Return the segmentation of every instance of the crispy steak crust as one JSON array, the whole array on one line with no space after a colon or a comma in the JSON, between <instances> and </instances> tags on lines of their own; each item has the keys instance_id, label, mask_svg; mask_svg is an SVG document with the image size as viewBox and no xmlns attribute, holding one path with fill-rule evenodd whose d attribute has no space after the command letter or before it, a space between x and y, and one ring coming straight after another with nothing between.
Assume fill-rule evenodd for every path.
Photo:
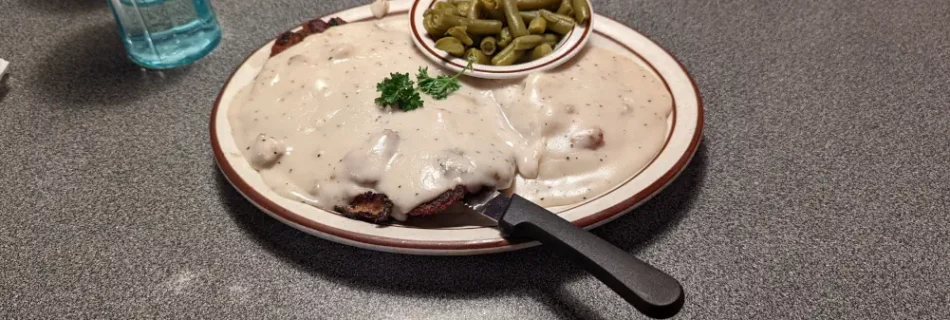
<instances>
[{"instance_id":1,"label":"crispy steak crust","mask_svg":"<svg viewBox=\"0 0 950 320\"><path fill-rule=\"evenodd\" d=\"M332 26L337 26L342 25L348 23L342 19L338 17L332 17L328 22L329 25Z\"/></svg>"},{"instance_id":2,"label":"crispy steak crust","mask_svg":"<svg viewBox=\"0 0 950 320\"><path fill-rule=\"evenodd\" d=\"M321 33L325 31L331 27L329 24L319 19L315 19L307 22L303 24L303 28L300 32L304 32L308 35Z\"/></svg>"},{"instance_id":3,"label":"crispy steak crust","mask_svg":"<svg viewBox=\"0 0 950 320\"><path fill-rule=\"evenodd\" d=\"M379 223L387 221L390 217L392 212L393 204L386 195L368 191L354 198L348 206L338 206L334 209L348 217L356 219L363 220L374 223Z\"/></svg>"},{"instance_id":4,"label":"crispy steak crust","mask_svg":"<svg viewBox=\"0 0 950 320\"><path fill-rule=\"evenodd\" d=\"M349 205L336 207L335 210L341 213L345 216L374 223L382 223L390 219L392 212L393 204L386 195L369 191L354 198ZM458 186L453 189L445 192L440 195L435 199L420 205L411 210L408 214L410 216L425 216L439 213L445 210L453 204L463 199L467 193L466 189L462 186Z\"/></svg>"},{"instance_id":5,"label":"crispy steak crust","mask_svg":"<svg viewBox=\"0 0 950 320\"><path fill-rule=\"evenodd\" d=\"M288 31L281 33L277 38L272 48L270 56L272 57L300 42L309 35L322 33L331 27L346 24L346 21L337 17L333 17L328 22L318 19L314 19L303 24L301 30L296 32Z\"/></svg>"},{"instance_id":6,"label":"crispy steak crust","mask_svg":"<svg viewBox=\"0 0 950 320\"><path fill-rule=\"evenodd\" d=\"M466 189L462 186L457 186L453 189L445 192L435 199L414 208L407 214L410 216L424 216L439 213L443 211L456 202L464 198L467 193Z\"/></svg>"},{"instance_id":7,"label":"crispy steak crust","mask_svg":"<svg viewBox=\"0 0 950 320\"><path fill-rule=\"evenodd\" d=\"M304 36L301 34L290 31L286 31L278 36L272 48L271 52L271 56L274 56L296 44L302 41Z\"/></svg>"}]
</instances>

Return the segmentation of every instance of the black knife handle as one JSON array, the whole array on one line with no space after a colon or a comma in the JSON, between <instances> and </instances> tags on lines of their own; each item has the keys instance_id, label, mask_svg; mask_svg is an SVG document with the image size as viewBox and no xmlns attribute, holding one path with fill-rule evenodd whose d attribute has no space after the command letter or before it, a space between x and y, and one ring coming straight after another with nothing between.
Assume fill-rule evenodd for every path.
<instances>
[{"instance_id":1,"label":"black knife handle","mask_svg":"<svg viewBox=\"0 0 950 320\"><path fill-rule=\"evenodd\" d=\"M670 318L682 308L684 301L684 294L681 286L676 279L600 238L574 225L553 213L515 194L511 196L511 201L507 211L499 222L502 232L511 237L528 238L539 241L562 255L571 259L608 286L645 315L654 318Z\"/></svg>"}]
</instances>

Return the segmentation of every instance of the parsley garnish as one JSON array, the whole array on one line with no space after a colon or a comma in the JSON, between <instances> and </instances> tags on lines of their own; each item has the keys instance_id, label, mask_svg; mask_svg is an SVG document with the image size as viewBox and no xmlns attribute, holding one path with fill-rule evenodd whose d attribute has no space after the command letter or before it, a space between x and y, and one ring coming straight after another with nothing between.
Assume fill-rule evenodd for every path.
<instances>
[{"instance_id":1,"label":"parsley garnish","mask_svg":"<svg viewBox=\"0 0 950 320\"><path fill-rule=\"evenodd\" d=\"M381 93L380 97L376 98L375 102L382 106L390 106L395 107L404 111L408 111L422 107L423 102L419 94L414 88L414 84L409 78L409 73L391 73L389 78L385 78L384 80L377 84L377 92Z\"/></svg>"},{"instance_id":2,"label":"parsley garnish","mask_svg":"<svg viewBox=\"0 0 950 320\"><path fill-rule=\"evenodd\" d=\"M437 100L445 99L448 95L460 89L461 85L457 79L467 70L471 70L474 60L470 60L465 68L454 76L441 75L435 78L431 78L427 72L427 67L420 67L416 76L419 84L418 91L414 88L414 83L410 80L408 73L390 73L390 77L385 79L377 84L377 92L381 93L380 97L376 98L375 102L382 106L392 106L404 111L409 111L423 106L423 102L418 92L421 91L430 95Z\"/></svg>"},{"instance_id":3,"label":"parsley garnish","mask_svg":"<svg viewBox=\"0 0 950 320\"><path fill-rule=\"evenodd\" d=\"M419 84L419 88L421 91L430 95L437 100L445 99L447 95L459 89L461 85L457 79L467 70L471 68L474 60L470 60L465 68L455 75L450 77L445 75L441 75L435 78L431 78L427 73L427 67L420 67L416 76Z\"/></svg>"}]
</instances>

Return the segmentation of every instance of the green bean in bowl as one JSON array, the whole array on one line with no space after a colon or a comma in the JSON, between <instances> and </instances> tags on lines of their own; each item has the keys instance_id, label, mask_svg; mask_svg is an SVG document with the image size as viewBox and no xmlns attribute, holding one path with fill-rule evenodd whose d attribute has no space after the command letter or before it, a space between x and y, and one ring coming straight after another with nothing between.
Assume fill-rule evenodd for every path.
<instances>
[{"instance_id":1,"label":"green bean in bowl","mask_svg":"<svg viewBox=\"0 0 950 320\"><path fill-rule=\"evenodd\" d=\"M422 24L428 35L436 43L435 47L454 56L472 60L477 64L502 66L528 62L539 59L551 53L564 37L569 36L575 25L585 23L591 16L590 6L587 0L442 0L436 2L423 13Z\"/></svg>"}]
</instances>

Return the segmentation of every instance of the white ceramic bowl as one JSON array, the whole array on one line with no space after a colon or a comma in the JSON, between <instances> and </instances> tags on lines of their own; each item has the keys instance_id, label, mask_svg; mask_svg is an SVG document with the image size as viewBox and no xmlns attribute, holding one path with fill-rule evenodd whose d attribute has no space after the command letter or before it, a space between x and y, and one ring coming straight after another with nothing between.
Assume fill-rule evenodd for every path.
<instances>
[{"instance_id":1,"label":"white ceramic bowl","mask_svg":"<svg viewBox=\"0 0 950 320\"><path fill-rule=\"evenodd\" d=\"M227 114L236 93L247 84L251 83L269 56L273 40L259 48L237 67L218 95L211 115L210 130L211 143L215 159L224 176L240 193L264 212L278 220L303 231L325 239L359 247L390 252L431 255L467 255L509 251L531 246L537 243L512 243L501 237L497 229L490 227L469 226L457 227L428 227L397 225L385 227L344 217L279 195L266 185L258 172L251 167L243 157L232 135ZM641 34L617 22L602 16L595 16L590 45L607 49L628 57L652 71L667 87L673 100L673 111L670 116L666 143L650 164L641 171L610 191L579 204L549 209L578 226L589 229L608 222L628 212L662 190L686 167L699 145L703 124L703 109L698 90L684 68L669 53ZM368 5L332 14L323 18L338 17L350 22L368 21L374 18ZM387 18L404 18L411 8L412 1L393 1Z\"/></svg>"},{"instance_id":2,"label":"white ceramic bowl","mask_svg":"<svg viewBox=\"0 0 950 320\"><path fill-rule=\"evenodd\" d=\"M596 15L592 12L591 17L583 24L576 24L573 31L559 42L551 53L540 59L525 63L506 66L481 65L477 64L473 65L473 70L467 75L479 78L492 79L508 79L522 77L532 73L543 71L556 67L568 61L581 51L589 40ZM423 13L436 2L446 0L417 0L412 3L409 13L412 38L415 44L425 56L449 69L458 72L464 69L467 64L466 60L451 55L446 52L435 47L435 40L430 37L423 26Z\"/></svg>"}]
</instances>

